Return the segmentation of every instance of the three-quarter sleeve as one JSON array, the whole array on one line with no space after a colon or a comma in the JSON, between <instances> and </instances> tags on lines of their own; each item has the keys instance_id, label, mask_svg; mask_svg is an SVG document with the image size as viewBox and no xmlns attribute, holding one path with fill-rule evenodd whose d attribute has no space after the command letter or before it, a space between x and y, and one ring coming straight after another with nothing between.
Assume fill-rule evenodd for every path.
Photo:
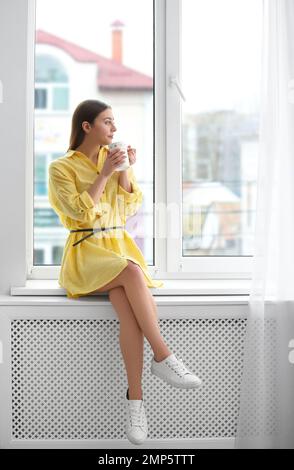
<instances>
[{"instance_id":1,"label":"three-quarter sleeve","mask_svg":"<svg viewBox=\"0 0 294 470\"><path fill-rule=\"evenodd\" d=\"M137 213L142 204L143 200L143 194L138 184L132 166L127 170L128 178L132 188L132 192L127 191L118 183L118 202L120 217L123 223L125 223L127 218Z\"/></svg>"},{"instance_id":2,"label":"three-quarter sleeve","mask_svg":"<svg viewBox=\"0 0 294 470\"><path fill-rule=\"evenodd\" d=\"M66 216L70 217L72 219L85 223L90 223L89 227L91 227L93 223L98 217L102 215L102 210L100 202L96 205L89 193L85 190L81 193L78 192L73 178L63 170L56 166L53 161L49 167L49 178L48 195L49 201L52 207L57 213L60 212Z\"/></svg>"}]
</instances>

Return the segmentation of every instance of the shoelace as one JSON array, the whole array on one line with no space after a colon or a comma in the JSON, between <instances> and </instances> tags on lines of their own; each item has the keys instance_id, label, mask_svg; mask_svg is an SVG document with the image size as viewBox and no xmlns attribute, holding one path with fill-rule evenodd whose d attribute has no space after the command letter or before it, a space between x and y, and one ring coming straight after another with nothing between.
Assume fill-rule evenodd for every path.
<instances>
[{"instance_id":1,"label":"shoelace","mask_svg":"<svg viewBox=\"0 0 294 470\"><path fill-rule=\"evenodd\" d=\"M181 360L178 360L177 362L169 364L172 369L179 375L191 374L191 373L184 364Z\"/></svg>"},{"instance_id":2,"label":"shoelace","mask_svg":"<svg viewBox=\"0 0 294 470\"><path fill-rule=\"evenodd\" d=\"M142 408L142 403L140 403L139 407L137 404L134 406L131 404L129 404L131 421L131 425L134 426L141 426L142 424L142 412L141 414Z\"/></svg>"}]
</instances>

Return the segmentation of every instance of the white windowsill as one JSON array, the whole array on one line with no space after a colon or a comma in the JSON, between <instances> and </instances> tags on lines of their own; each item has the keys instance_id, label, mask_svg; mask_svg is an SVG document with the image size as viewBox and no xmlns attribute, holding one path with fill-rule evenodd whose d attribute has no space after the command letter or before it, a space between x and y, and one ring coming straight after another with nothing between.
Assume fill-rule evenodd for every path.
<instances>
[{"instance_id":1,"label":"white windowsill","mask_svg":"<svg viewBox=\"0 0 294 470\"><path fill-rule=\"evenodd\" d=\"M95 296L81 297L77 299L70 299L66 297L44 296L20 296L0 295L0 306L55 306L69 307L76 306L107 306L111 305L108 296ZM174 307L201 306L207 306L219 308L226 305L226 308L240 306L246 308L248 307L248 296L186 296L166 296L161 297L157 296L155 300L157 307L166 306Z\"/></svg>"},{"instance_id":2,"label":"white windowsill","mask_svg":"<svg viewBox=\"0 0 294 470\"><path fill-rule=\"evenodd\" d=\"M152 295L156 297L156 303L159 304L179 303L187 305L196 303L213 304L223 303L228 304L247 304L249 299L249 295L251 280L181 280L161 279L164 283L164 287L160 288L150 288ZM66 291L60 287L57 280L27 280L26 285L18 287L11 287L11 296L8 304L27 303L29 297L32 304L42 301L57 304L66 304L78 301L88 303L109 302L108 296L107 292L94 295L84 296L77 299L71 299L66 296ZM2 301L8 301L9 296L2 296ZM37 296L46 296L46 298L41 299ZM51 296L53 302L49 301Z\"/></svg>"}]
</instances>

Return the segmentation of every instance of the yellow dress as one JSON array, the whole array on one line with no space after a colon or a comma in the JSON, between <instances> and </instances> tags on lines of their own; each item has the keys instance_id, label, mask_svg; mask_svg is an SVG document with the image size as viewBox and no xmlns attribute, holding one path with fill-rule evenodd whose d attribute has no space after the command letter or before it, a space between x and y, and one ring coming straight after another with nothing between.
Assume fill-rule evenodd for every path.
<instances>
[{"instance_id":1,"label":"yellow dress","mask_svg":"<svg viewBox=\"0 0 294 470\"><path fill-rule=\"evenodd\" d=\"M99 152L97 166L83 153L71 150L64 155L51 163L49 167L49 184L48 193L49 201L64 227L70 230L74 229L124 226L128 217L134 215L142 205L143 195L138 185L132 166L127 170L128 178L132 186L132 193L126 192L118 182L119 172L114 172L108 179L99 202L95 204L87 189L92 185L103 166L107 154L108 146L101 146ZM125 228L106 231L97 231L93 234L74 246L72 245L91 232L69 232L64 248L58 282L67 291L67 297L76 298L87 294L106 285L116 277L127 265L129 259L141 267L148 287L161 287L165 284L161 281L152 279L148 271L148 267L141 251L131 236Z\"/></svg>"}]
</instances>

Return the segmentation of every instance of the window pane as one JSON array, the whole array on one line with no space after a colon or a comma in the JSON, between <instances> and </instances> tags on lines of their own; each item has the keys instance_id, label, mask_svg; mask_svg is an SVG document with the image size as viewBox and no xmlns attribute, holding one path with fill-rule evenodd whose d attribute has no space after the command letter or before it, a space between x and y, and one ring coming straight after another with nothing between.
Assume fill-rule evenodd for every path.
<instances>
[{"instance_id":1,"label":"window pane","mask_svg":"<svg viewBox=\"0 0 294 470\"><path fill-rule=\"evenodd\" d=\"M35 157L35 173L48 172L48 166L51 161L64 155L68 147L72 114L77 105L85 99L97 99L110 104L115 118L117 130L115 140L125 141L137 149L137 159L134 169L139 184L144 194L144 201L138 213L127 220L126 228L141 250L148 264L154 264L153 215L153 89L153 2L149 0L141 0L137 3L133 0L83 0L70 2L70 16L67 2L56 0L36 0L36 32L35 55L36 70L35 141L35 154L47 154L47 159L43 161L43 170ZM46 247L46 264L58 264L61 258L61 251L66 241L68 231L60 226L58 219L49 205L45 180L38 177L35 183L34 245L36 249L41 244ZM47 108L48 113L37 112L41 108ZM49 102L45 102L45 91L48 92ZM58 83L67 85L57 87Z\"/></svg>"},{"instance_id":2,"label":"window pane","mask_svg":"<svg viewBox=\"0 0 294 470\"><path fill-rule=\"evenodd\" d=\"M48 83L57 82L68 82L68 76L65 68L62 64L59 59L55 58L53 54L49 55L37 54L36 59L36 67L35 76L36 82L40 83L44 82Z\"/></svg>"},{"instance_id":3,"label":"window pane","mask_svg":"<svg viewBox=\"0 0 294 470\"><path fill-rule=\"evenodd\" d=\"M68 88L60 88L62 87L56 88L57 87L53 88L53 110L68 110L69 106L69 92Z\"/></svg>"},{"instance_id":4,"label":"window pane","mask_svg":"<svg viewBox=\"0 0 294 470\"><path fill-rule=\"evenodd\" d=\"M50 208L42 208L37 206L34 211L34 220L35 228L40 227L51 227L54 225L57 227L61 226L59 219L56 213Z\"/></svg>"},{"instance_id":5,"label":"window pane","mask_svg":"<svg viewBox=\"0 0 294 470\"><path fill-rule=\"evenodd\" d=\"M62 258L63 250L61 246L53 246L52 257L54 266L55 265L60 265L61 263Z\"/></svg>"},{"instance_id":6,"label":"window pane","mask_svg":"<svg viewBox=\"0 0 294 470\"><path fill-rule=\"evenodd\" d=\"M35 88L35 108L38 109L46 109L47 107L47 90L45 89L41 89L37 88L36 90Z\"/></svg>"},{"instance_id":7,"label":"window pane","mask_svg":"<svg viewBox=\"0 0 294 470\"><path fill-rule=\"evenodd\" d=\"M46 168L47 170L46 161L46 155L42 154L38 154L36 155L35 156L35 170L34 174L35 186L35 195L40 195L42 196L47 194L47 179Z\"/></svg>"},{"instance_id":8,"label":"window pane","mask_svg":"<svg viewBox=\"0 0 294 470\"><path fill-rule=\"evenodd\" d=\"M186 102L182 101L183 203L183 229L182 256L218 255L225 256L252 256L255 215L258 145L260 60L261 34L261 14L262 0L183 0L182 5L182 84Z\"/></svg>"},{"instance_id":9,"label":"window pane","mask_svg":"<svg viewBox=\"0 0 294 470\"><path fill-rule=\"evenodd\" d=\"M34 264L37 265L42 265L44 262L44 250L40 249L35 249L34 252Z\"/></svg>"}]
</instances>

